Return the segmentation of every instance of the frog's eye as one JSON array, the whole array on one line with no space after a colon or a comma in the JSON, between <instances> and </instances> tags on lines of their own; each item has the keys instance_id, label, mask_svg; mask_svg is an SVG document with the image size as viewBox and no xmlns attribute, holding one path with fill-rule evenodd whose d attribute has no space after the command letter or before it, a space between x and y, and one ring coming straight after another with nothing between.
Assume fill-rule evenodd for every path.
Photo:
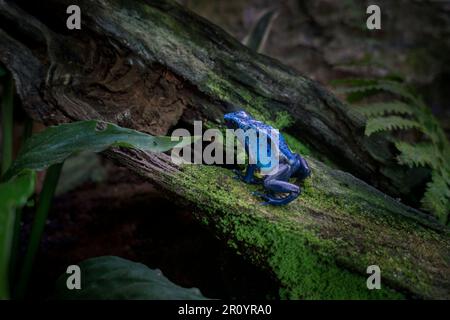
<instances>
[{"instance_id":1,"label":"frog's eye","mask_svg":"<svg viewBox=\"0 0 450 320\"><path fill-rule=\"evenodd\" d=\"M250 116L244 111L239 111L238 113L239 117L244 118L249 118Z\"/></svg>"},{"instance_id":2,"label":"frog's eye","mask_svg":"<svg viewBox=\"0 0 450 320\"><path fill-rule=\"evenodd\" d=\"M228 118L223 119L225 120L225 125L230 128L232 128L236 126L236 123L234 119Z\"/></svg>"}]
</instances>

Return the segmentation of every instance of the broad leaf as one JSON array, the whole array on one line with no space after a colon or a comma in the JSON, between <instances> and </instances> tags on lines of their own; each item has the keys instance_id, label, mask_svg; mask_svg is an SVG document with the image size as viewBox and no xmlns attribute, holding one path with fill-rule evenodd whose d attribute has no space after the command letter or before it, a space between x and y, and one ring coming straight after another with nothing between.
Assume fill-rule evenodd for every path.
<instances>
[{"instance_id":1,"label":"broad leaf","mask_svg":"<svg viewBox=\"0 0 450 320\"><path fill-rule=\"evenodd\" d=\"M83 151L65 160L58 182L55 195L60 195L76 188L86 182L101 182L107 177L107 171L101 163L101 157L97 154L90 152L85 152Z\"/></svg>"},{"instance_id":2,"label":"broad leaf","mask_svg":"<svg viewBox=\"0 0 450 320\"><path fill-rule=\"evenodd\" d=\"M67 289L67 282L71 283L70 275L64 274L58 279L54 298L59 299L104 300L199 300L208 299L201 295L199 289L193 288L188 289L179 286L173 283L169 280L158 270L153 270L142 264L133 262L128 260L113 256L104 256L89 259L82 262L79 265L81 272L81 290L71 290Z\"/></svg>"},{"instance_id":3,"label":"broad leaf","mask_svg":"<svg viewBox=\"0 0 450 320\"><path fill-rule=\"evenodd\" d=\"M7 299L9 296L9 290L8 286L9 280L9 268L12 242L14 231L14 225L16 210L26 204L27 200L32 194L34 190L35 180L35 173L30 170L25 170L14 178L6 182L0 184L0 299Z\"/></svg>"},{"instance_id":4,"label":"broad leaf","mask_svg":"<svg viewBox=\"0 0 450 320\"><path fill-rule=\"evenodd\" d=\"M277 13L277 9L271 9L261 15L261 16L256 23L249 34L245 38L242 43L255 51L260 52L264 46L271 28L271 25Z\"/></svg>"},{"instance_id":5,"label":"broad leaf","mask_svg":"<svg viewBox=\"0 0 450 320\"><path fill-rule=\"evenodd\" d=\"M108 123L103 123L92 120L90 121L82 121L50 127L38 134L34 135L29 139L21 150L11 167L6 174L6 177L10 177L18 173L24 169L42 170L54 164L62 162L71 155L81 151L101 152L110 147L125 147L138 149L155 152L162 152L167 151L176 146L180 146L190 142L181 142L171 141L171 137L156 137L130 129L120 127L114 124Z\"/></svg>"}]
</instances>

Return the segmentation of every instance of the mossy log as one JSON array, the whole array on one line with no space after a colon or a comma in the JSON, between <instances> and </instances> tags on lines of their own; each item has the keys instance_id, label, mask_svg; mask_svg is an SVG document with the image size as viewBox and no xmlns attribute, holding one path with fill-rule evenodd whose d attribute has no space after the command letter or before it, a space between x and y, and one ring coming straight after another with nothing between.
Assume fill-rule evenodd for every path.
<instances>
[{"instance_id":1,"label":"mossy log","mask_svg":"<svg viewBox=\"0 0 450 320\"><path fill-rule=\"evenodd\" d=\"M314 175L304 183L301 198L285 207L262 206L259 199L250 194L260 187L237 182L230 170L215 166L195 165L175 166L167 155L148 154L137 151L132 153L116 150L107 154L133 170L157 183L166 190L170 191L169 197L192 207L195 218L211 230L237 252L269 272L280 284L280 295L284 298L340 299L383 298L449 298L450 279L448 274L449 268L450 246L449 229L437 225L415 210L402 204L351 175L328 167L312 158L308 158ZM365 269L371 265L378 265L382 273L382 290L367 290Z\"/></svg>"},{"instance_id":2,"label":"mossy log","mask_svg":"<svg viewBox=\"0 0 450 320\"><path fill-rule=\"evenodd\" d=\"M293 136L307 142L342 168L386 192L397 194L407 189L404 172L395 163L389 141L382 137L364 138L364 120L316 83L274 60L251 51L220 29L171 1L77 1L82 10L82 29L69 31L65 28L66 8L72 2L64 0L49 0L37 3L21 0L12 3L0 0L0 59L12 73L24 108L34 119L53 124L84 119L101 119L154 134L165 134L175 126L189 125L193 119L219 123L230 103L246 109L265 119L273 119L279 111L289 111L295 123L287 129ZM312 178L307 180L299 199L285 207L263 206L249 193L256 188L234 180L230 170L214 166L195 165L180 167L174 165L168 156L133 151L113 150L108 155L158 184L173 199L192 208L193 216L237 252L265 270L280 283L280 296L286 298L450 298L450 236L448 228L438 226L434 220L380 192L352 175L329 167L311 158ZM382 290L368 290L366 286L366 267L377 264L381 269Z\"/></svg>"}]
</instances>

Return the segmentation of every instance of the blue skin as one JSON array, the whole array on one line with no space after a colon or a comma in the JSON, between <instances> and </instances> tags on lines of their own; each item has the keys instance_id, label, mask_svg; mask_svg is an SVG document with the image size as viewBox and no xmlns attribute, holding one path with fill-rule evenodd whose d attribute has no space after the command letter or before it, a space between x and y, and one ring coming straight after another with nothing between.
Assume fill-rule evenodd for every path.
<instances>
[{"instance_id":1,"label":"blue skin","mask_svg":"<svg viewBox=\"0 0 450 320\"><path fill-rule=\"evenodd\" d=\"M310 176L311 171L306 161L299 154L293 153L290 149L281 133L278 135L279 143L279 168L277 172L271 175L265 175L263 179L257 180L254 176L256 171L268 167L264 165L257 159L256 164L248 164L245 175L240 175L239 178L246 182L251 184L262 183L265 189L270 192L266 194L255 192L254 194L259 196L268 201L262 204L279 205L285 205L296 199L300 195L301 191L300 187L289 182L289 179L294 177L303 180ZM241 130L255 129L259 136L265 136L270 137L271 132L274 128L260 121L256 120L244 111L238 111L230 113L224 115L225 124L231 129L243 129ZM248 141L244 141L244 147L247 155L251 156L251 153L258 155L255 151L249 153L249 148ZM267 143L268 153L270 154L271 144ZM288 194L284 197L276 196L276 194Z\"/></svg>"}]
</instances>

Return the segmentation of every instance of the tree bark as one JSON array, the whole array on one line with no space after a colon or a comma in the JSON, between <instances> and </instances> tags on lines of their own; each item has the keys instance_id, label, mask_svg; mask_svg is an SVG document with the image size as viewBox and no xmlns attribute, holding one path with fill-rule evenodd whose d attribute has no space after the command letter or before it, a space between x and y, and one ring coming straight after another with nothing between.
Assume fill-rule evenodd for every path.
<instances>
[{"instance_id":1,"label":"tree bark","mask_svg":"<svg viewBox=\"0 0 450 320\"><path fill-rule=\"evenodd\" d=\"M384 191L396 195L408 192L407 172L395 163L393 149L388 140L380 136L369 138L364 136L364 120L317 84L274 60L251 51L220 29L171 1L77 1L82 11L82 30L66 30L68 0L48 0L39 4L16 0L19 6L0 0L0 59L12 73L24 108L35 119L51 124L88 119L100 119L154 134L166 134L171 128L199 120L220 123L224 112L236 105L267 119L274 119L279 111L287 111L295 119L288 131L334 160L341 167ZM138 173L156 182L184 205L192 206L194 216L239 253L268 271L280 284L280 295L290 298L347 298L416 296L430 298L450 298L450 275L449 271L450 241L448 229L437 225L434 220L415 210L401 204L349 174L330 168L311 158L313 177L307 180L302 198L284 208L263 207L249 193L254 187L233 180L228 169L203 165L176 167L167 156L131 151L113 150L109 155ZM382 290L368 290L366 286L366 267L378 264L382 273Z\"/></svg>"}]
</instances>

